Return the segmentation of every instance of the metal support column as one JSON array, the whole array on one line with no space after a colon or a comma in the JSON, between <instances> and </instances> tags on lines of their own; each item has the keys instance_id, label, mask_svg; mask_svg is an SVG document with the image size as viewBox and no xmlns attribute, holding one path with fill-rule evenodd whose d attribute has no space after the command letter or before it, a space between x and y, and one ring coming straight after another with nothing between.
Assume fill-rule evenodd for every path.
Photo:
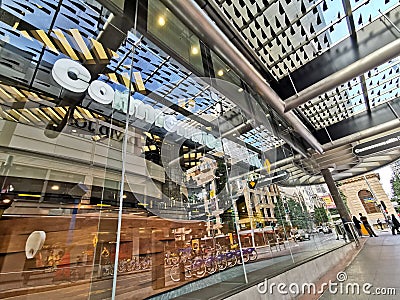
<instances>
[{"instance_id":1,"label":"metal support column","mask_svg":"<svg viewBox=\"0 0 400 300\"><path fill-rule=\"evenodd\" d=\"M351 220L344 203L336 186L333 178L329 169L322 169L321 172L327 185L330 192L332 196L337 209L339 214L343 221L344 222L350 222Z\"/></svg>"}]
</instances>

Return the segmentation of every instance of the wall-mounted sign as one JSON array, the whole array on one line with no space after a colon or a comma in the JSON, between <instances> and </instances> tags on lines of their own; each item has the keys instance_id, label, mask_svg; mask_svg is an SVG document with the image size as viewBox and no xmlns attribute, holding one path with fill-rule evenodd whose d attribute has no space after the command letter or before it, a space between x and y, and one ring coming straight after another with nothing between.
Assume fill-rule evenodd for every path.
<instances>
[{"instance_id":1,"label":"wall-mounted sign","mask_svg":"<svg viewBox=\"0 0 400 300\"><path fill-rule=\"evenodd\" d=\"M331 209L336 208L336 206L333 200L331 195L324 195L320 196L321 200L325 202L326 208Z\"/></svg>"},{"instance_id":2,"label":"wall-mounted sign","mask_svg":"<svg viewBox=\"0 0 400 300\"><path fill-rule=\"evenodd\" d=\"M164 129L169 132L174 132L178 135L197 143L204 145L211 149L215 149L218 152L223 150L223 144L227 142L226 138L221 139L190 125L189 126L172 115L166 115L160 109L156 109L149 105L129 95L127 88L123 91L114 90L107 82L96 79L92 82L90 74L86 67L71 59L63 58L56 61L52 69L52 77L59 85L69 91L76 93L84 93L87 91L88 95L95 101L104 105L110 105L115 109L123 112L135 117L148 123ZM145 89L141 76L139 72L133 72L135 80L136 92L143 92ZM261 160L255 155L249 155L249 164L258 168L263 166Z\"/></svg>"},{"instance_id":3,"label":"wall-mounted sign","mask_svg":"<svg viewBox=\"0 0 400 300\"><path fill-rule=\"evenodd\" d=\"M364 143L360 144L354 147L353 148L353 153L358 156L362 157L364 156L368 156L381 152L387 151L394 148L399 147L400 147L400 133L395 133Z\"/></svg>"}]
</instances>

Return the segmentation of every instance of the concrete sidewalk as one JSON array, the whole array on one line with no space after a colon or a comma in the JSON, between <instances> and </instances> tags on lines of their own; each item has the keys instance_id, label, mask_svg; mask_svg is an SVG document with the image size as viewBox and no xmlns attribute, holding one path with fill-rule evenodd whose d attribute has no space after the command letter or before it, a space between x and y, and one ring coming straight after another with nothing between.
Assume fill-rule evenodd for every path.
<instances>
[{"instance_id":1,"label":"concrete sidewalk","mask_svg":"<svg viewBox=\"0 0 400 300\"><path fill-rule=\"evenodd\" d=\"M365 237L367 240L363 248L350 265L345 269L344 273L337 276L343 280L341 281L336 280L338 292L335 292L335 286L332 293L327 289L319 299L323 300L334 299L334 300L341 299L355 299L370 300L383 299L388 300L400 299L400 235L393 235L389 232L375 230L379 237ZM360 294L352 293L353 289L350 285L356 284L360 287ZM363 285L367 291L367 293L363 293ZM339 289L343 286L343 292ZM346 293L346 286L349 293ZM388 288L393 288L393 290L388 290ZM387 295L382 295L384 293Z\"/></svg>"}]
</instances>

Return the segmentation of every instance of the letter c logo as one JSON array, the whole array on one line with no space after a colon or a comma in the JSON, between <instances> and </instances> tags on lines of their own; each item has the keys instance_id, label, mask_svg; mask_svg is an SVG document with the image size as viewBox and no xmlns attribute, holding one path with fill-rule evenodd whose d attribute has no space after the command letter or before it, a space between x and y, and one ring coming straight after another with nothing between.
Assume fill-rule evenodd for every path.
<instances>
[{"instance_id":1,"label":"letter c logo","mask_svg":"<svg viewBox=\"0 0 400 300\"><path fill-rule=\"evenodd\" d=\"M64 58L56 61L52 69L52 76L55 81L61 86L70 91L78 93L83 93L88 89L91 76L88 70L83 66L77 62Z\"/></svg>"}]
</instances>

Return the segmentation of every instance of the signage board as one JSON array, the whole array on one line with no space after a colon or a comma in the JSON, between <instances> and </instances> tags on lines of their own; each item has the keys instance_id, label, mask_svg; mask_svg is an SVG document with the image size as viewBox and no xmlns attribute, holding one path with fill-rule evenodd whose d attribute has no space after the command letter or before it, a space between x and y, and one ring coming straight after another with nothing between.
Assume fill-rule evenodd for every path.
<instances>
[{"instance_id":1,"label":"signage board","mask_svg":"<svg viewBox=\"0 0 400 300\"><path fill-rule=\"evenodd\" d=\"M326 206L326 208L330 209L332 208L336 208L336 206L333 200L331 195L323 195L319 197L325 202Z\"/></svg>"}]
</instances>

